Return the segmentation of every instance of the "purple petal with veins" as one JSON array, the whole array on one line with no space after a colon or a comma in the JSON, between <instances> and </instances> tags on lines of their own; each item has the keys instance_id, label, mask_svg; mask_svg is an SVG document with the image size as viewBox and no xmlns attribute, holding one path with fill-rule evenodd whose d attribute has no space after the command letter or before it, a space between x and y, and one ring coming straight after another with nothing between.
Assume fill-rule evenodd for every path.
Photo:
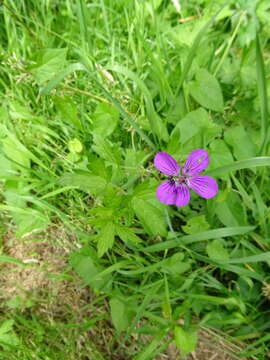
<instances>
[{"instance_id":1,"label":"purple petal with veins","mask_svg":"<svg viewBox=\"0 0 270 360\"><path fill-rule=\"evenodd\" d=\"M182 169L183 175L191 175L196 174L204 170L205 170L209 163L209 159L208 152L202 149L198 149L193 151L189 154L189 155Z\"/></svg>"},{"instance_id":2,"label":"purple petal with veins","mask_svg":"<svg viewBox=\"0 0 270 360\"><path fill-rule=\"evenodd\" d=\"M180 170L178 163L176 161L173 157L168 154L164 152L160 152L158 153L157 153L154 159L154 165L158 170L167 175L173 175L177 176L179 174Z\"/></svg>"},{"instance_id":3,"label":"purple petal with veins","mask_svg":"<svg viewBox=\"0 0 270 360\"><path fill-rule=\"evenodd\" d=\"M218 185L216 181L216 180L211 177L204 175L195 175L188 179L188 183L189 187L193 189L194 191L202 197L207 199L213 197L217 194L218 190Z\"/></svg>"},{"instance_id":4,"label":"purple petal with veins","mask_svg":"<svg viewBox=\"0 0 270 360\"><path fill-rule=\"evenodd\" d=\"M176 206L184 206L188 204L190 200L190 192L187 185L183 184L181 184L177 186L177 197L175 203Z\"/></svg>"},{"instance_id":5,"label":"purple petal with veins","mask_svg":"<svg viewBox=\"0 0 270 360\"><path fill-rule=\"evenodd\" d=\"M175 204L175 203L177 196L177 189L175 185L172 181L168 180L166 180L159 185L156 191L157 198L158 198L161 203L169 205Z\"/></svg>"}]
</instances>

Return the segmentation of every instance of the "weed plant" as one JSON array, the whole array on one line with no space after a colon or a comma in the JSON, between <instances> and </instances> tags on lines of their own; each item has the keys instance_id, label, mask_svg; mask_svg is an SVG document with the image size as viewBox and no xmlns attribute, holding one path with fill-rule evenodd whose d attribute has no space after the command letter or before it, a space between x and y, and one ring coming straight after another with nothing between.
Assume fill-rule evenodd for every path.
<instances>
[{"instance_id":1,"label":"weed plant","mask_svg":"<svg viewBox=\"0 0 270 360\"><path fill-rule=\"evenodd\" d=\"M70 241L69 266L96 297L89 305L96 315L91 318L73 319L64 324L58 319L47 322L35 315L38 299L24 311L19 302L12 310L2 303L0 333L1 359L107 359L108 350L97 350L94 337L86 336L79 346L81 334L94 328L98 335L99 307L108 304L101 317L113 325L114 331L107 344L112 359L153 360L173 342L184 357L196 348L199 329L208 329L236 343L244 341L244 347L236 347L235 358L268 359L270 334L270 280L269 276L270 256L269 108L270 40L269 20L270 4L268 0L233 0L229 1L197 0L170 1L166 0L3 0L0 9L0 104L0 131L1 231L4 237L8 224L13 224L18 239L47 231L51 228L63 227L76 242ZM156 152L167 152L182 165L189 153L196 149L208 150L211 161L205 173L218 181L219 193L208 201L193 193L189 205L182 207L165 205L159 202L154 191L164 178L152 165ZM2 240L1 266L13 261L17 267L30 266L5 253Z\"/></svg>"}]
</instances>

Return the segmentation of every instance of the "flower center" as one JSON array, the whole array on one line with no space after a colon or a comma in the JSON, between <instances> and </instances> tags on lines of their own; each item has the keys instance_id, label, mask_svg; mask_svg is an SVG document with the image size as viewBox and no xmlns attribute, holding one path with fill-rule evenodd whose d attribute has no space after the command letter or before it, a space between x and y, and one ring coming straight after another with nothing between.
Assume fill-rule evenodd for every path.
<instances>
[{"instance_id":1,"label":"flower center","mask_svg":"<svg viewBox=\"0 0 270 360\"><path fill-rule=\"evenodd\" d=\"M178 179L178 181L180 184L185 183L186 179L186 177L184 176L180 176Z\"/></svg>"},{"instance_id":2,"label":"flower center","mask_svg":"<svg viewBox=\"0 0 270 360\"><path fill-rule=\"evenodd\" d=\"M168 179L171 185L177 185L175 186L182 184L187 184L187 182L188 176L179 176L175 177L173 176L169 176Z\"/></svg>"}]
</instances>

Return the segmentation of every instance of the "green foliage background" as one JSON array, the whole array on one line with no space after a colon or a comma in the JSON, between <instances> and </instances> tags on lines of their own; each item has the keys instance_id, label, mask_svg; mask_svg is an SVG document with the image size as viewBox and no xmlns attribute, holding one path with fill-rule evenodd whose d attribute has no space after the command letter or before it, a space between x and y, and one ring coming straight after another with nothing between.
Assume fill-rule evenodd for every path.
<instances>
[{"instance_id":1,"label":"green foliage background","mask_svg":"<svg viewBox=\"0 0 270 360\"><path fill-rule=\"evenodd\" d=\"M125 359L143 360L152 359L173 340L184 356L196 347L198 329L208 327L219 329L236 341L245 340L247 344L240 358L267 359L270 323L269 305L270 293L269 268L270 264L269 125L269 27L270 3L266 0L242 1L182 0L180 14L170 0L102 0L96 1L76 0L18 1L4 0L0 10L0 49L1 67L0 90L0 164L2 229L10 222L15 225L17 238L45 230L52 226L63 226L81 242L80 250L73 246L69 261L70 265L102 302L105 298L109 305L111 319L119 346L130 342L132 334L153 336L149 343L125 354ZM190 151L201 147L209 151L211 163L207 173L219 181L219 195L207 201L193 194L190 204L183 208L169 207L159 203L155 196L155 189L163 178L153 167L153 157L157 151L167 151L182 164ZM0 336L3 359L33 359L30 354L38 348L37 359L69 359L60 346L57 350L51 342L45 350L37 335L37 328L45 326L31 315L22 329L24 314L18 309L20 316L4 313ZM51 324L48 330L52 338L59 324ZM104 358L93 351L84 356ZM28 331L32 332L32 342L27 341ZM12 261L3 255L1 262Z\"/></svg>"}]
</instances>

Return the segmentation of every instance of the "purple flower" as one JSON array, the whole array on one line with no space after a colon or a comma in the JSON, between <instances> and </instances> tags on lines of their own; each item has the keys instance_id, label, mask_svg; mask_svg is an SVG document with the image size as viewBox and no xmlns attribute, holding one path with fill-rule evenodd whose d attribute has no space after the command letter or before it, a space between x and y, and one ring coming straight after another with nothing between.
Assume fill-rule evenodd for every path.
<instances>
[{"instance_id":1,"label":"purple flower","mask_svg":"<svg viewBox=\"0 0 270 360\"><path fill-rule=\"evenodd\" d=\"M165 152L161 152L157 153L154 159L154 164L156 168L164 174L169 175L168 179L159 185L156 191L156 195L160 202L169 205L184 206L188 204L190 200L190 193L189 188L193 189L198 194L202 197L208 199L214 197L218 191L218 183L211 177L203 175L199 175L200 172L206 169L209 163L209 157L207 151L198 148L190 153L183 167L180 170L180 167L174 158Z\"/></svg>"}]
</instances>

